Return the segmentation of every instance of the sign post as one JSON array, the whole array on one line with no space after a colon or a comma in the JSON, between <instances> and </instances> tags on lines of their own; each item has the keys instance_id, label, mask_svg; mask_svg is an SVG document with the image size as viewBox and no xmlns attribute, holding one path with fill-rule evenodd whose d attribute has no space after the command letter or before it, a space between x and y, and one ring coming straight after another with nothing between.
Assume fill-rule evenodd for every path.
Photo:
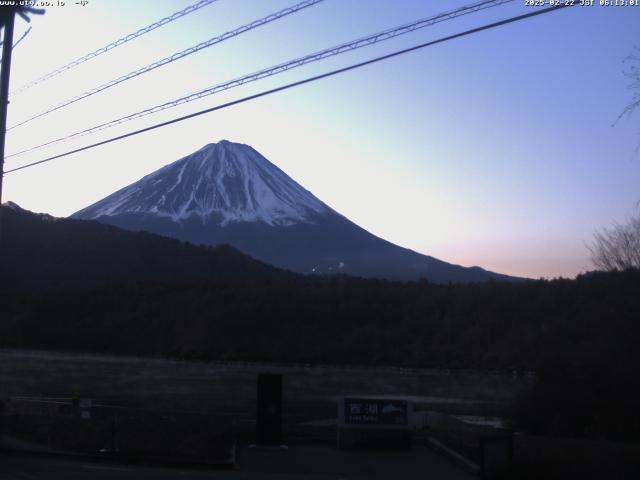
<instances>
[{"instance_id":1,"label":"sign post","mask_svg":"<svg viewBox=\"0 0 640 480\"><path fill-rule=\"evenodd\" d=\"M256 430L257 444L261 446L280 446L282 443L282 430L281 426L282 406L282 374L258 374L257 393Z\"/></svg>"},{"instance_id":2,"label":"sign post","mask_svg":"<svg viewBox=\"0 0 640 480\"><path fill-rule=\"evenodd\" d=\"M352 448L360 446L384 446L400 448L410 448L413 428L413 404L407 400L397 399L363 398L352 398L346 397L338 400L338 423L337 440L338 448Z\"/></svg>"}]
</instances>

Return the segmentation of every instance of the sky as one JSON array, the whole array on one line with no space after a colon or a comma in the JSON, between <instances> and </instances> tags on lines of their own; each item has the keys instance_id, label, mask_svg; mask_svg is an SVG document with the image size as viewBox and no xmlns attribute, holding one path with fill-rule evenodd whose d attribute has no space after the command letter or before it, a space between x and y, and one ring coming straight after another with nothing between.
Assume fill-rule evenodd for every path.
<instances>
[{"instance_id":1,"label":"sky","mask_svg":"<svg viewBox=\"0 0 640 480\"><path fill-rule=\"evenodd\" d=\"M374 234L402 246L457 264L534 278L572 277L591 268L588 245L595 231L638 214L640 167L640 114L615 122L632 97L623 59L640 43L640 7L596 5L576 6L440 44L353 71L228 108L5 176L3 198L33 211L65 217L208 143L225 139L251 145L325 203ZM228 40L7 132L7 155L44 142L327 47L473 3L467 0L328 0ZM10 98L8 125L12 125L51 106L154 61L299 2L295 0L221 0ZM30 33L13 50L10 91L76 58L196 2L188 0L90 0L84 5L68 0L46 9L46 15L32 18ZM6 170L100 140L301 79L498 20L535 10L519 0L459 18L230 90L95 134L7 159ZM30 25L17 18L16 38Z\"/></svg>"}]
</instances>

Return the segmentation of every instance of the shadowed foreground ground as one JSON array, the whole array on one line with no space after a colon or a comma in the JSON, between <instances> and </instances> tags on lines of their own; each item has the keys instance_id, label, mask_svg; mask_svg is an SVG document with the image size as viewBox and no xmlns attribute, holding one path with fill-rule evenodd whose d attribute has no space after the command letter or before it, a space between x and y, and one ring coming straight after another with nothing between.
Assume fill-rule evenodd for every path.
<instances>
[{"instance_id":1,"label":"shadowed foreground ground","mask_svg":"<svg viewBox=\"0 0 640 480\"><path fill-rule=\"evenodd\" d=\"M407 480L419 479L466 480L475 477L464 472L456 466L425 447L417 447L407 452L347 452L328 447L294 447L287 451L275 450L244 450L239 453L239 467L232 471L217 471L168 469L75 461L25 455L0 454L0 480L51 480L120 479L124 480L209 479L231 480L235 479L276 480L295 480L299 479L328 480L348 479L361 480L369 479L376 480L400 478Z\"/></svg>"}]
</instances>

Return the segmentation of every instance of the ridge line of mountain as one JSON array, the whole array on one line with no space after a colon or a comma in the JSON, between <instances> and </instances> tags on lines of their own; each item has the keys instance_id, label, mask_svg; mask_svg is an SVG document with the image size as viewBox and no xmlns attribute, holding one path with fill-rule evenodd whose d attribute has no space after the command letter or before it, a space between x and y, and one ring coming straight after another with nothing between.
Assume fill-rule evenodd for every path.
<instances>
[{"instance_id":1,"label":"ridge line of mountain","mask_svg":"<svg viewBox=\"0 0 640 480\"><path fill-rule=\"evenodd\" d=\"M228 244L253 257L278 267L305 274L323 274L342 273L357 276L406 281L424 278L436 282L470 282L492 280L518 281L522 279L489 271L479 267L465 267L449 263L396 245L372 234L332 209L250 146L223 140L208 144L191 154L181 158L73 214L71 218L95 220L132 231L148 231L197 244L215 245Z\"/></svg>"}]
</instances>

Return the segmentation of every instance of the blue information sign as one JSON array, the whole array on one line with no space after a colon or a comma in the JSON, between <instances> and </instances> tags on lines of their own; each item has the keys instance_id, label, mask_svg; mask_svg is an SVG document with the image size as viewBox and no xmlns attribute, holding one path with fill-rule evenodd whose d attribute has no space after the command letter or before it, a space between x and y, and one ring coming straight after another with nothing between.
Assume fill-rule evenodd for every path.
<instances>
[{"instance_id":1,"label":"blue information sign","mask_svg":"<svg viewBox=\"0 0 640 480\"><path fill-rule=\"evenodd\" d=\"M371 399L357 398L344 398L343 411L343 420L345 425L362 426L405 427L409 427L409 421L408 402L404 400Z\"/></svg>"}]
</instances>

